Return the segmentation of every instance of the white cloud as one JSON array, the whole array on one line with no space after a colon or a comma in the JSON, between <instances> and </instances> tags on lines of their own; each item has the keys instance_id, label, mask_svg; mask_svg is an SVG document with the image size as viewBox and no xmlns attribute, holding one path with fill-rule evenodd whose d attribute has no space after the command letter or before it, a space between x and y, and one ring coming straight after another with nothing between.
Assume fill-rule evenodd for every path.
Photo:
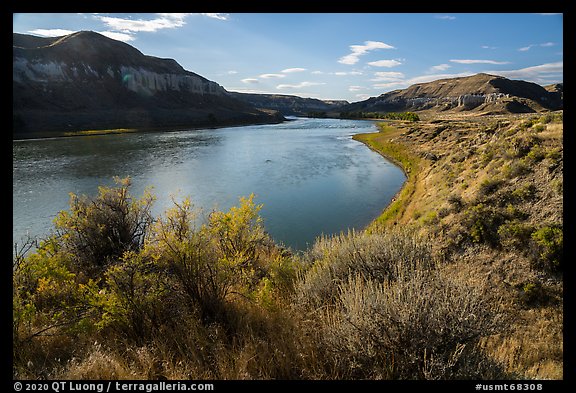
<instances>
[{"instance_id":1,"label":"white cloud","mask_svg":"<svg viewBox=\"0 0 576 393\"><path fill-rule=\"evenodd\" d=\"M401 72L375 72L374 74L375 78L371 79L371 81L378 81L387 82L396 81L404 79L405 75Z\"/></svg>"},{"instance_id":2,"label":"white cloud","mask_svg":"<svg viewBox=\"0 0 576 393\"><path fill-rule=\"evenodd\" d=\"M363 73L359 71L351 71L349 72L340 71L336 72L328 73L330 74L338 76L346 76L350 75L353 76L362 75Z\"/></svg>"},{"instance_id":3,"label":"white cloud","mask_svg":"<svg viewBox=\"0 0 576 393\"><path fill-rule=\"evenodd\" d=\"M436 19L449 20L455 20L456 18L455 16L447 15L439 15L435 16Z\"/></svg>"},{"instance_id":4,"label":"white cloud","mask_svg":"<svg viewBox=\"0 0 576 393\"><path fill-rule=\"evenodd\" d=\"M216 19L221 20L228 20L229 18L229 14L221 13L200 13L200 15Z\"/></svg>"},{"instance_id":5,"label":"white cloud","mask_svg":"<svg viewBox=\"0 0 576 393\"><path fill-rule=\"evenodd\" d=\"M563 76L563 62L558 62L554 63L547 63L515 70L486 71L488 73L503 76L508 78L525 80L537 83L546 83L551 78L562 80Z\"/></svg>"},{"instance_id":6,"label":"white cloud","mask_svg":"<svg viewBox=\"0 0 576 393\"><path fill-rule=\"evenodd\" d=\"M353 86L349 86L348 90L351 92L361 91L366 89L366 88L362 86L358 86L354 85Z\"/></svg>"},{"instance_id":7,"label":"white cloud","mask_svg":"<svg viewBox=\"0 0 576 393\"><path fill-rule=\"evenodd\" d=\"M139 19L135 20L131 19L96 15L95 18L106 24L109 28L126 33L131 32L154 32L161 29L174 28L185 26L185 19L189 14L177 13L179 14L157 14L157 18L146 20Z\"/></svg>"},{"instance_id":8,"label":"white cloud","mask_svg":"<svg viewBox=\"0 0 576 393\"><path fill-rule=\"evenodd\" d=\"M531 44L525 47L519 48L518 51L527 51L531 49L533 47L551 47L556 45L556 43L552 42L544 42L546 43L536 44Z\"/></svg>"},{"instance_id":9,"label":"white cloud","mask_svg":"<svg viewBox=\"0 0 576 393\"><path fill-rule=\"evenodd\" d=\"M265 79L276 78L283 78L287 76L284 74L279 74L269 73L267 74L261 74L260 77Z\"/></svg>"},{"instance_id":10,"label":"white cloud","mask_svg":"<svg viewBox=\"0 0 576 393\"><path fill-rule=\"evenodd\" d=\"M397 66L402 64L400 61L396 60L380 60L378 61L368 62L368 65L378 67L385 67L389 68Z\"/></svg>"},{"instance_id":11,"label":"white cloud","mask_svg":"<svg viewBox=\"0 0 576 393\"><path fill-rule=\"evenodd\" d=\"M34 35L37 35L45 37L56 37L68 35L74 33L75 33L75 31L63 29L37 29L28 31L28 32Z\"/></svg>"},{"instance_id":12,"label":"white cloud","mask_svg":"<svg viewBox=\"0 0 576 393\"><path fill-rule=\"evenodd\" d=\"M255 78L246 78L241 80L242 83L251 84L259 83L259 80Z\"/></svg>"},{"instance_id":13,"label":"white cloud","mask_svg":"<svg viewBox=\"0 0 576 393\"><path fill-rule=\"evenodd\" d=\"M236 74L239 72L235 70L231 70L226 73L230 75Z\"/></svg>"},{"instance_id":14,"label":"white cloud","mask_svg":"<svg viewBox=\"0 0 576 393\"><path fill-rule=\"evenodd\" d=\"M325 83L305 81L297 84L281 84L276 86L277 89L298 89L306 87L321 85L324 85Z\"/></svg>"},{"instance_id":15,"label":"white cloud","mask_svg":"<svg viewBox=\"0 0 576 393\"><path fill-rule=\"evenodd\" d=\"M450 62L452 62L462 64L491 64L495 65L510 64L510 62L506 61L485 60L477 59L451 59Z\"/></svg>"},{"instance_id":16,"label":"white cloud","mask_svg":"<svg viewBox=\"0 0 576 393\"><path fill-rule=\"evenodd\" d=\"M189 13L157 13L155 18L149 19L135 19L115 17L95 14L93 17L99 20L108 26L112 30L121 32L127 34L131 32L155 32L162 29L168 29L181 27L185 25L186 23L185 19L192 15L199 15L220 20L228 20L229 16L228 14L218 13L201 13L197 14Z\"/></svg>"},{"instance_id":17,"label":"white cloud","mask_svg":"<svg viewBox=\"0 0 576 393\"><path fill-rule=\"evenodd\" d=\"M311 74L320 75L320 74L324 74L324 72L320 71L312 71Z\"/></svg>"},{"instance_id":18,"label":"white cloud","mask_svg":"<svg viewBox=\"0 0 576 393\"><path fill-rule=\"evenodd\" d=\"M393 88L405 88L410 86L414 84L430 82L435 80L451 78L462 77L474 75L474 73L468 72L461 72L463 73L449 74L433 74L423 75L404 80L391 81L386 83L373 84L373 88L378 89L387 89L389 90Z\"/></svg>"},{"instance_id":19,"label":"white cloud","mask_svg":"<svg viewBox=\"0 0 576 393\"><path fill-rule=\"evenodd\" d=\"M430 71L433 72L440 71L444 71L452 66L448 64L440 64L438 65L437 65L430 67Z\"/></svg>"},{"instance_id":20,"label":"white cloud","mask_svg":"<svg viewBox=\"0 0 576 393\"><path fill-rule=\"evenodd\" d=\"M124 42L127 42L135 40L135 38L133 35L126 33L117 32L109 31L101 31L100 34L112 39Z\"/></svg>"},{"instance_id":21,"label":"white cloud","mask_svg":"<svg viewBox=\"0 0 576 393\"><path fill-rule=\"evenodd\" d=\"M304 68L288 68L281 71L283 73L289 73L302 72L307 70Z\"/></svg>"},{"instance_id":22,"label":"white cloud","mask_svg":"<svg viewBox=\"0 0 576 393\"><path fill-rule=\"evenodd\" d=\"M390 89L396 87L408 87L409 83L406 81L402 80L402 81L391 82L374 84L373 87L375 89Z\"/></svg>"},{"instance_id":23,"label":"white cloud","mask_svg":"<svg viewBox=\"0 0 576 393\"><path fill-rule=\"evenodd\" d=\"M71 34L76 32L75 31L63 29L37 29L28 31L28 32L32 34L47 37L57 37ZM135 40L135 37L131 34L112 31L99 31L99 33L109 38L120 41L127 42Z\"/></svg>"},{"instance_id":24,"label":"white cloud","mask_svg":"<svg viewBox=\"0 0 576 393\"><path fill-rule=\"evenodd\" d=\"M533 66L515 70L483 70L482 72L493 75L497 75L512 79L518 79L532 82L540 84L547 84L561 82L563 79L563 62L557 62L553 63L549 63ZM467 71L467 72L448 74L431 74L418 76L408 79L402 79L386 81L372 85L373 88L379 90L386 89L387 91L398 88L405 88L415 84L431 82L436 80L461 77L465 77L477 74L476 73Z\"/></svg>"},{"instance_id":25,"label":"white cloud","mask_svg":"<svg viewBox=\"0 0 576 393\"><path fill-rule=\"evenodd\" d=\"M497 49L497 47L493 46L486 45L482 45L481 48L484 49Z\"/></svg>"},{"instance_id":26,"label":"white cloud","mask_svg":"<svg viewBox=\"0 0 576 393\"><path fill-rule=\"evenodd\" d=\"M371 97L369 94L356 94L355 97L359 98L361 100L365 100Z\"/></svg>"},{"instance_id":27,"label":"white cloud","mask_svg":"<svg viewBox=\"0 0 576 393\"><path fill-rule=\"evenodd\" d=\"M350 65L355 64L359 61L359 56L363 55L370 51L378 49L394 49L396 48L383 42L377 41L365 41L363 45L351 45L349 49L353 52L343 57L338 60L339 63L346 64Z\"/></svg>"}]
</instances>

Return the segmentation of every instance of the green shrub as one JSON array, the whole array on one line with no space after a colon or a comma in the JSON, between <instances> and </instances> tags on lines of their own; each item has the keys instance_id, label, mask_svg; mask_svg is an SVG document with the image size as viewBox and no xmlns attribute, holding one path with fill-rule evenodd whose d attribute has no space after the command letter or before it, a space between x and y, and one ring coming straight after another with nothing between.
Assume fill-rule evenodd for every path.
<instances>
[{"instance_id":1,"label":"green shrub","mask_svg":"<svg viewBox=\"0 0 576 393\"><path fill-rule=\"evenodd\" d=\"M470 207L465 213L463 224L469 238L476 243L486 243L493 246L497 246L499 243L498 229L504 222L507 218L504 213L497 208L481 203L475 205Z\"/></svg>"},{"instance_id":2,"label":"green shrub","mask_svg":"<svg viewBox=\"0 0 576 393\"><path fill-rule=\"evenodd\" d=\"M512 179L518 177L528 174L532 171L525 161L521 160L514 159L508 163L503 166L502 171L503 176L508 179Z\"/></svg>"},{"instance_id":3,"label":"green shrub","mask_svg":"<svg viewBox=\"0 0 576 393\"><path fill-rule=\"evenodd\" d=\"M523 183L516 188L511 192L511 196L514 200L521 201L525 201L533 199L536 196L537 190L536 186L532 183Z\"/></svg>"},{"instance_id":4,"label":"green shrub","mask_svg":"<svg viewBox=\"0 0 576 393\"><path fill-rule=\"evenodd\" d=\"M482 181L479 186L478 193L477 193L480 198L482 198L490 195L497 191L504 183L505 182L501 179L495 178L489 178Z\"/></svg>"},{"instance_id":5,"label":"green shrub","mask_svg":"<svg viewBox=\"0 0 576 393\"><path fill-rule=\"evenodd\" d=\"M498 229L498 234L500 238L500 242L505 246L513 247L519 250L525 250L526 246L529 242L534 229L532 225L513 220L505 223L501 225Z\"/></svg>"},{"instance_id":6,"label":"green shrub","mask_svg":"<svg viewBox=\"0 0 576 393\"><path fill-rule=\"evenodd\" d=\"M561 226L550 226L546 225L538 229L531 234L533 245L534 263L536 267L554 271L562 270L563 252L563 232Z\"/></svg>"},{"instance_id":7,"label":"green shrub","mask_svg":"<svg viewBox=\"0 0 576 393\"><path fill-rule=\"evenodd\" d=\"M59 238L58 243L64 253L68 253L78 266L79 270L87 270L88 274L94 274L90 271L100 269L121 258L125 251L138 251L143 244L149 227L152 222L151 209L154 198L148 191L140 200L134 200L128 190L131 184L130 179L115 178L118 188L99 187L99 194L93 199L87 196L78 196L71 193L69 210L60 212L55 220L55 227Z\"/></svg>"}]
</instances>

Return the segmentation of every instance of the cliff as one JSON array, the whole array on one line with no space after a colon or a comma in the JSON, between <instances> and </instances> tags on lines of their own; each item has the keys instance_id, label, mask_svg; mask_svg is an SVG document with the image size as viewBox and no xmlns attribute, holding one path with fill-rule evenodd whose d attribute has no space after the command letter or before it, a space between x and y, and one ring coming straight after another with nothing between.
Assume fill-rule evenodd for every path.
<instances>
[{"instance_id":1,"label":"cliff","mask_svg":"<svg viewBox=\"0 0 576 393\"><path fill-rule=\"evenodd\" d=\"M44 38L18 34L13 34L13 136L18 137L91 129L122 128L156 128L214 126L253 123L269 123L281 121L282 115L261 111L246 103L231 97L222 86L199 75L184 69L174 59L164 59L145 55L132 46L103 36L95 32L82 31L61 37Z\"/></svg>"},{"instance_id":2,"label":"cliff","mask_svg":"<svg viewBox=\"0 0 576 393\"><path fill-rule=\"evenodd\" d=\"M355 111L372 112L417 111L423 110L442 111L475 111L481 113L527 113L562 109L563 101L562 94L555 91L549 91L543 87L534 83L481 73L472 76L437 80L432 82L416 84L405 89L392 91L372 98L343 107L342 111L351 112Z\"/></svg>"},{"instance_id":3,"label":"cliff","mask_svg":"<svg viewBox=\"0 0 576 393\"><path fill-rule=\"evenodd\" d=\"M299 116L307 116L312 113L329 112L339 112L340 107L349 104L348 101L340 100L322 100L311 98L304 98L292 95L266 94L259 94L233 92L229 93L234 97L258 108L278 111L284 115Z\"/></svg>"}]
</instances>

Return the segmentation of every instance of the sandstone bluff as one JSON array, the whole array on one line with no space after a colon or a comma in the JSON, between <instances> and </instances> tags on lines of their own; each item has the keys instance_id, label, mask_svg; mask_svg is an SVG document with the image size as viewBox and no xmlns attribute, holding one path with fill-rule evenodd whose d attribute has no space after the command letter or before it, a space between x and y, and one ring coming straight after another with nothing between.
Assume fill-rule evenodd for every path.
<instances>
[{"instance_id":1,"label":"sandstone bluff","mask_svg":"<svg viewBox=\"0 0 576 393\"><path fill-rule=\"evenodd\" d=\"M83 31L61 37L45 38L13 33L13 127L14 137L30 137L38 134L47 135L80 130L114 128L150 128L212 126L278 122L284 119L276 112L258 110L249 104L234 98L220 85L192 72L185 70L174 59L163 59L145 55L130 45L110 39L95 32Z\"/></svg>"}]
</instances>

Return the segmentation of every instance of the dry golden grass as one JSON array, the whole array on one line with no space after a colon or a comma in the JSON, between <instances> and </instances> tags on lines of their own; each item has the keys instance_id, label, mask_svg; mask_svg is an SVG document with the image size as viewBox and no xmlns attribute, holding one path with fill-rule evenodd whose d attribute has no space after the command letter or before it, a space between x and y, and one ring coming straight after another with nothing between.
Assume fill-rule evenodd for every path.
<instances>
[{"instance_id":1,"label":"dry golden grass","mask_svg":"<svg viewBox=\"0 0 576 393\"><path fill-rule=\"evenodd\" d=\"M541 225L562 225L562 123L552 117L544 124L531 116L503 117L452 117L415 124L400 122L396 129L360 137L373 148L393 156L408 170L409 180L397 199L368 230L321 237L304 255L290 255L267 241L249 205L198 233L193 230L184 203L152 227L156 232L120 258L111 256L104 275L89 301L97 304L79 325L73 318L42 334L30 336L30 332L42 332L62 298L57 286L50 287L55 295L24 292L44 279L29 275L46 267L38 255L30 272L16 269L22 324L14 323L14 378L23 379L466 379L563 379L563 283L552 262L538 264L541 250L517 228L535 228ZM64 295L77 296L91 284L85 280L73 291L77 275L64 274L56 254L45 261L56 274L51 280L64 280ZM221 247L228 244L218 224L235 223L239 235L233 248L247 251L236 255ZM508 226L510 240L497 231L506 222L525 226ZM31 304L39 314L26 320Z\"/></svg>"},{"instance_id":2,"label":"dry golden grass","mask_svg":"<svg viewBox=\"0 0 576 393\"><path fill-rule=\"evenodd\" d=\"M484 280L500 298L498 303L504 307L512 322L508 331L482 339L482 351L494 361L505 365L505 371L516 378L562 379L562 343L562 279L555 274L534 269L527 253L519 249L499 249L489 245L465 243L470 234L465 219L469 207L481 203L498 214L517 216L527 225L538 226L549 223L562 226L562 151L563 127L561 115L531 115L472 117L451 115L442 120L430 118L428 122L410 125L396 123L397 129L386 142L409 147L410 154L426 157L429 151L437 158L422 160L420 173L415 176L418 180L413 193L404 203L402 211L387 219L410 225L436 238L436 247L451 265L452 275L464 274L476 281L475 285ZM515 144L537 143L537 147L520 153L511 149ZM536 197L517 197L527 191L530 184ZM450 200L454 195L461 205L452 204ZM488 187L493 183L495 191Z\"/></svg>"}]
</instances>

